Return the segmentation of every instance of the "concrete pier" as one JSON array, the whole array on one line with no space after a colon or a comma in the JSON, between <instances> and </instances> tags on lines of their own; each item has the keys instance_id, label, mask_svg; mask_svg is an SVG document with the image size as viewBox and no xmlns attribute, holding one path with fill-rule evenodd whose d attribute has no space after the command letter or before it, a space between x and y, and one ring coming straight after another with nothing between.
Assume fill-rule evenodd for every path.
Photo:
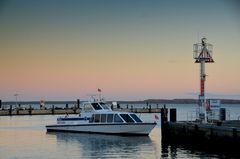
<instances>
[{"instance_id":1,"label":"concrete pier","mask_svg":"<svg viewBox=\"0 0 240 159\"><path fill-rule=\"evenodd\" d=\"M216 124L211 124L188 122L169 122L168 125L168 131L169 135L176 137L177 136L183 138L195 139L200 140L204 140L214 142L218 142L222 141L225 143L229 141L230 142L235 142L235 141L240 143L240 121L229 121L227 122L223 122L221 126L219 126Z\"/></svg>"},{"instance_id":2,"label":"concrete pier","mask_svg":"<svg viewBox=\"0 0 240 159\"><path fill-rule=\"evenodd\" d=\"M173 119L169 121L168 122L168 118L163 118L167 116L166 114L161 114L163 120L161 125L162 129L162 139L163 141L172 142L177 142L195 144L199 144L202 146L207 146L221 148L228 148L232 150L236 150L240 144L240 120L219 121L211 123L204 123L196 121L174 121L175 117L171 117L171 116L176 114L175 113L170 113L170 119ZM167 109L163 111L167 112ZM225 120L225 117L221 117L222 119L224 118ZM218 146L223 146L221 147Z\"/></svg>"}]
</instances>

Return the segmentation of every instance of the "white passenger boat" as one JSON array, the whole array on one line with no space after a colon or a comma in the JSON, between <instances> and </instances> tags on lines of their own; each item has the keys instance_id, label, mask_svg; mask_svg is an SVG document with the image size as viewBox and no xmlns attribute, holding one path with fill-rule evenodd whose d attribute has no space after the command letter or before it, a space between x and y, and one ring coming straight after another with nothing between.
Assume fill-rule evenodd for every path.
<instances>
[{"instance_id":1,"label":"white passenger boat","mask_svg":"<svg viewBox=\"0 0 240 159\"><path fill-rule=\"evenodd\" d=\"M97 133L107 134L130 135L148 135L155 126L157 124L154 122L151 123L147 122L143 122L137 115L133 113L123 112L112 111L110 107L107 106L104 102L100 101L96 101L92 102L87 102L83 104L83 108L78 116L69 116L61 117L57 118L57 125L47 125L46 128L48 132L53 131L69 132L86 133Z\"/></svg>"}]
</instances>

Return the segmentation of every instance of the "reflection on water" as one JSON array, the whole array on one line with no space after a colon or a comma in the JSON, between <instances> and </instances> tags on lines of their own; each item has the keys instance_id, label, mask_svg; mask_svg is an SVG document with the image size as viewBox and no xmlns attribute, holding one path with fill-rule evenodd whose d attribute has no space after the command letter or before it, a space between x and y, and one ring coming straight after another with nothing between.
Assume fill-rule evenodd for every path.
<instances>
[{"instance_id":1,"label":"reflection on water","mask_svg":"<svg viewBox=\"0 0 240 159\"><path fill-rule=\"evenodd\" d=\"M103 135L95 134L85 134L63 133L46 133L45 125L56 121L57 116L45 115L47 116L18 116L8 117L10 116L0 117L0 158L9 159L28 159L32 158L36 159L47 158L57 159L74 158L144 158L159 158L160 148L160 131L159 125L155 128L149 136L140 136L142 137L133 136L129 137L125 136ZM152 118L152 114L147 114L142 117L149 120Z\"/></svg>"},{"instance_id":2,"label":"reflection on water","mask_svg":"<svg viewBox=\"0 0 240 159\"><path fill-rule=\"evenodd\" d=\"M150 158L155 158L155 154L153 152L154 144L150 138L151 137L145 136L138 137L118 136L111 135L91 134L83 134L67 133L63 133L58 132L54 133L47 133L47 135L55 135L56 137L57 143L58 145L62 145L62 148L67 151L69 150L69 147L71 147L70 151L74 151L73 153L77 153L75 151L79 151L79 154L81 158L85 158L89 157L96 158L145 158L148 156L152 157Z\"/></svg>"}]
</instances>

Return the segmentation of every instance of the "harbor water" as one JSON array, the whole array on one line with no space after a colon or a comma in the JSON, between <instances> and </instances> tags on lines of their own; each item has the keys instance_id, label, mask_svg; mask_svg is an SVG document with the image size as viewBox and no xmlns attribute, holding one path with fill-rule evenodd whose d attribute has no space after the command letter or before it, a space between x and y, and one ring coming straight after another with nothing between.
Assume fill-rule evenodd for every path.
<instances>
[{"instance_id":1,"label":"harbor water","mask_svg":"<svg viewBox=\"0 0 240 159\"><path fill-rule=\"evenodd\" d=\"M45 158L51 159L59 158L57 159L92 158L145 158L151 159L160 158L220 158L237 157L232 155L214 151L208 151L200 149L196 149L190 146L176 145L168 145L162 142L161 135L161 129L160 120L155 119L155 115L160 116L160 114L137 114L145 121L157 121L158 123L149 136L118 136L112 135L90 134L66 133L47 133L46 130L45 125L56 123L56 119L58 115L12 116L0 116L0 159L36 159ZM196 109L195 105L165 105L170 108L174 107L178 109L177 118L179 120L186 120L187 113L195 110ZM240 105L223 105L229 112L231 119L237 119L240 114Z\"/></svg>"}]
</instances>

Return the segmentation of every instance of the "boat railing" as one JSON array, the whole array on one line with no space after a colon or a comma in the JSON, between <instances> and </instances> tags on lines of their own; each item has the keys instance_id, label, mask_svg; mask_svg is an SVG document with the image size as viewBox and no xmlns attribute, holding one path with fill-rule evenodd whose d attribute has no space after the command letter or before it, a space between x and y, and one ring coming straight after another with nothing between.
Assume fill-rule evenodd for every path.
<instances>
[{"instance_id":1,"label":"boat railing","mask_svg":"<svg viewBox=\"0 0 240 159\"><path fill-rule=\"evenodd\" d=\"M220 115L219 111L211 110L213 111L208 111L207 114L207 119L208 123L214 123L215 121L219 121L220 117Z\"/></svg>"}]
</instances>

